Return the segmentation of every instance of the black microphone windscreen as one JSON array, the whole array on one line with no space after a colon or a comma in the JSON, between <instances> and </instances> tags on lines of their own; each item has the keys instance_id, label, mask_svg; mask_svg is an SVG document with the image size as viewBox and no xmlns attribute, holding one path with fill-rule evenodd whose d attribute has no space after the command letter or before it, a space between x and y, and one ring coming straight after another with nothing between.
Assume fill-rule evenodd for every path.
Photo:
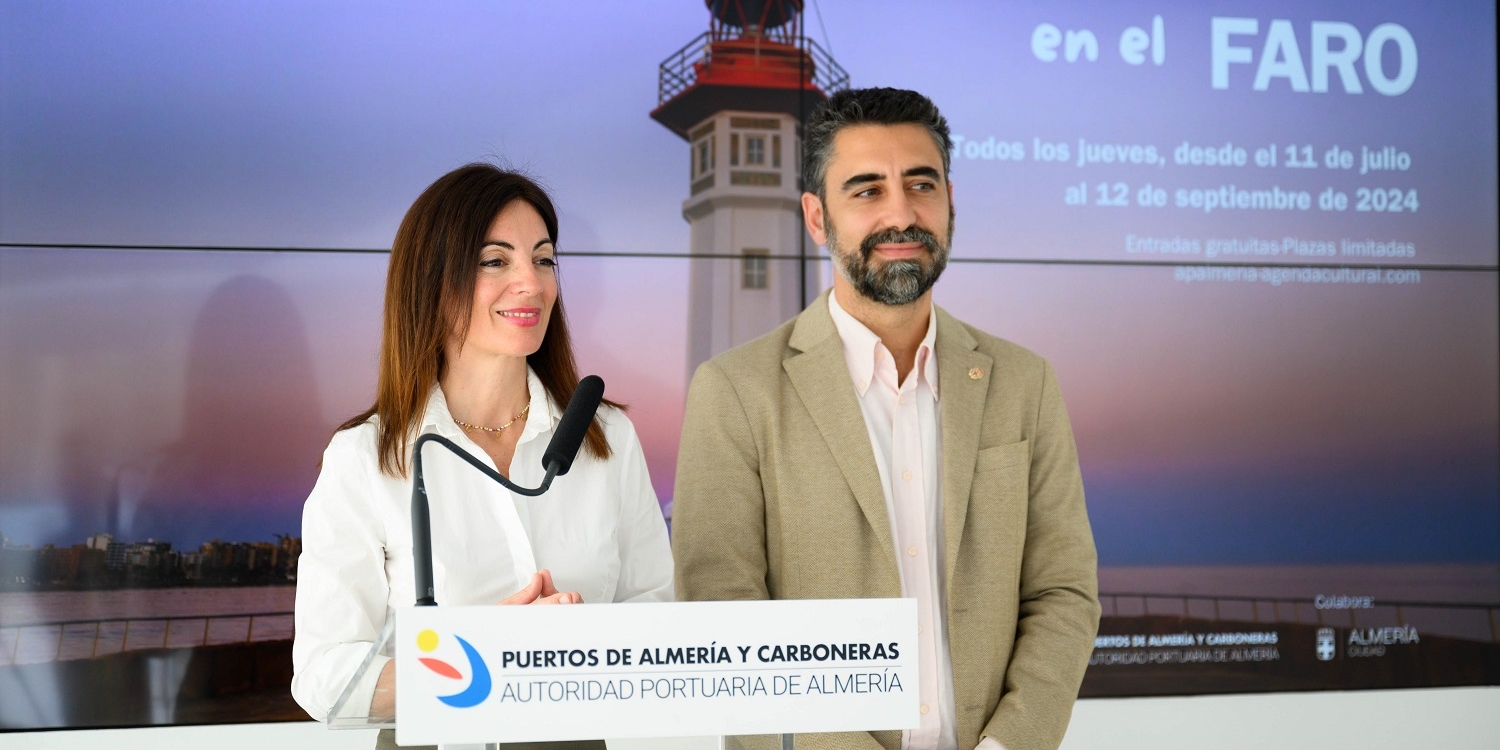
<instances>
[{"instance_id":1,"label":"black microphone windscreen","mask_svg":"<svg viewBox=\"0 0 1500 750\"><path fill-rule=\"evenodd\" d=\"M585 437L603 397L605 387L602 379L594 374L581 379L574 391L561 417L557 428L542 457L543 468L558 463L558 476L568 473Z\"/></svg>"}]
</instances>

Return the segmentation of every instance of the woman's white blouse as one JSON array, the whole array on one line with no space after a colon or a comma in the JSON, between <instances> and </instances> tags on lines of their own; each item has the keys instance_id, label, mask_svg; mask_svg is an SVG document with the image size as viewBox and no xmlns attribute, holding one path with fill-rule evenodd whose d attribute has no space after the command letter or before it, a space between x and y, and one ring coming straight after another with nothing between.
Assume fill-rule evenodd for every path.
<instances>
[{"instance_id":1,"label":"woman's white blouse","mask_svg":"<svg viewBox=\"0 0 1500 750\"><path fill-rule=\"evenodd\" d=\"M439 605L491 605L517 592L539 568L549 568L559 591L579 591L585 603L673 600L673 569L667 533L634 427L621 411L603 405L598 412L614 455L603 461L581 449L568 475L558 477L548 492L534 499L513 494L440 445L428 442L423 450L425 484L430 503L435 597ZM396 479L379 472L374 419L336 434L326 450L318 480L305 505L296 596L292 695L311 716L324 721L395 608L413 607L415 596L410 520L411 478ZM516 447L509 478L522 487L536 487L545 475L540 461L561 414L529 367L530 412ZM433 387L420 429L447 437L492 468L493 460L455 425L440 388ZM368 708L379 672L391 654L379 655L351 694L347 705L357 711Z\"/></svg>"}]
</instances>

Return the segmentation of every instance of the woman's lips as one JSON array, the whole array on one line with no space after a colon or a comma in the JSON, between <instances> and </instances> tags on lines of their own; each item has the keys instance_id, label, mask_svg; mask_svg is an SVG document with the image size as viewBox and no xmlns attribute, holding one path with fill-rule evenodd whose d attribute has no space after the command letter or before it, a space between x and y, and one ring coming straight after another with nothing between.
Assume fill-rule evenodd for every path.
<instances>
[{"instance_id":1,"label":"woman's lips","mask_svg":"<svg viewBox=\"0 0 1500 750\"><path fill-rule=\"evenodd\" d=\"M523 327L532 327L540 324L540 308L517 308L513 309L497 311L498 315L511 324Z\"/></svg>"}]
</instances>

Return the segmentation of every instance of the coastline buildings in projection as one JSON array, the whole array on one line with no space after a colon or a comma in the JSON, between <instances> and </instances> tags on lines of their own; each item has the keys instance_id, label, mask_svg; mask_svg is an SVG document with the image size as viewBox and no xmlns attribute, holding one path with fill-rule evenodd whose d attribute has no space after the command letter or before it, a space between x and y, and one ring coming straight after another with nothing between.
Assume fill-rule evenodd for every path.
<instances>
[{"instance_id":1,"label":"coastline buildings in projection","mask_svg":"<svg viewBox=\"0 0 1500 750\"><path fill-rule=\"evenodd\" d=\"M239 542L209 541L192 551L173 550L171 542L152 540L132 542L116 541L111 534L101 533L88 537L84 543L63 547L47 544L38 548L4 539L0 544L0 591L27 591L61 589L95 589L217 585L262 585L295 582L301 538L278 534L276 542Z\"/></svg>"},{"instance_id":2,"label":"coastline buildings in projection","mask_svg":"<svg viewBox=\"0 0 1500 750\"><path fill-rule=\"evenodd\" d=\"M650 115L689 144L689 196L683 203L683 216L690 223L688 374L716 354L760 336L796 315L821 287L817 248L806 234L800 210L801 122L831 92L848 87L848 77L831 56L802 34L802 0L707 0L711 27L660 63L658 105Z\"/></svg>"}]
</instances>

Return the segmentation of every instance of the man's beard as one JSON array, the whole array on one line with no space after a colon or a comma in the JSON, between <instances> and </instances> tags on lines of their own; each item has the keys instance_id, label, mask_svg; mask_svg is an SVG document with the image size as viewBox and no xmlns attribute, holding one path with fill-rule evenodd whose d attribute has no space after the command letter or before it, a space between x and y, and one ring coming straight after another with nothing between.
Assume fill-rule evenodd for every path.
<instances>
[{"instance_id":1,"label":"man's beard","mask_svg":"<svg viewBox=\"0 0 1500 750\"><path fill-rule=\"evenodd\" d=\"M889 229L867 236L857 249L845 250L839 247L835 229L831 219L827 224L827 240L834 263L839 272L862 296L888 306L903 306L913 303L931 288L946 267L950 248L929 231L915 225L903 230ZM921 243L927 250L927 256L908 259L890 260L876 265L869 262L876 245L912 243ZM954 216L950 213L948 237L951 243Z\"/></svg>"}]
</instances>

